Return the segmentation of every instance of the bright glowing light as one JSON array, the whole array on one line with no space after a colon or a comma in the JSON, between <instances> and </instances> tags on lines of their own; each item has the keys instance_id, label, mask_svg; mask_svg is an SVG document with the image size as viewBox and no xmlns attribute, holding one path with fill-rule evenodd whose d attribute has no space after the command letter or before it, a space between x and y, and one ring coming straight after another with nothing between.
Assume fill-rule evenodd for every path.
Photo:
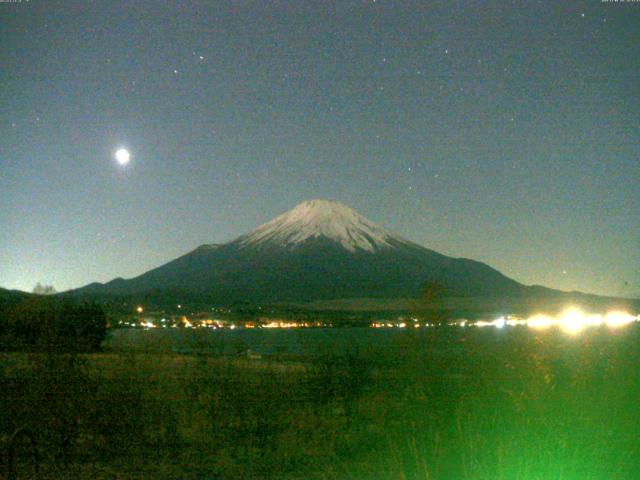
<instances>
[{"instance_id":1,"label":"bright glowing light","mask_svg":"<svg viewBox=\"0 0 640 480\"><path fill-rule=\"evenodd\" d=\"M575 334L581 331L585 326L583 322L584 314L580 309L574 308L569 308L562 313L560 319L559 318L561 328L566 332L571 334Z\"/></svg>"},{"instance_id":2,"label":"bright glowing light","mask_svg":"<svg viewBox=\"0 0 640 480\"><path fill-rule=\"evenodd\" d=\"M491 321L481 320L475 321L471 323L464 319L457 320L454 324L460 326L493 327L501 329L507 326L513 327L514 326L525 325L531 328L540 330L554 327L558 327L564 331L571 334L576 334L588 327L597 327L605 325L611 328L618 328L640 320L640 316L635 316L629 313L622 311L613 311L609 312L605 315L596 313L586 313L578 307L570 307L557 316L551 316L543 314L537 314L525 319L521 319L510 315L506 317L500 317Z\"/></svg>"},{"instance_id":3,"label":"bright glowing light","mask_svg":"<svg viewBox=\"0 0 640 480\"><path fill-rule=\"evenodd\" d=\"M550 327L555 323L554 319L546 315L538 314L526 320L526 325L531 328L538 329L546 329Z\"/></svg>"},{"instance_id":4,"label":"bright glowing light","mask_svg":"<svg viewBox=\"0 0 640 480\"><path fill-rule=\"evenodd\" d=\"M585 316L582 321L583 325L587 327L593 327L600 326L602 325L604 321L602 315L596 314L591 314Z\"/></svg>"},{"instance_id":5,"label":"bright glowing light","mask_svg":"<svg viewBox=\"0 0 640 480\"><path fill-rule=\"evenodd\" d=\"M506 325L510 326L514 326L525 325L527 324L526 320L510 315L506 317Z\"/></svg>"},{"instance_id":6,"label":"bright glowing light","mask_svg":"<svg viewBox=\"0 0 640 480\"><path fill-rule=\"evenodd\" d=\"M499 317L499 318L492 321L486 321L480 320L474 323L469 324L477 327L488 327L503 328L507 323L506 319L503 317Z\"/></svg>"},{"instance_id":7,"label":"bright glowing light","mask_svg":"<svg viewBox=\"0 0 640 480\"><path fill-rule=\"evenodd\" d=\"M125 148L119 148L115 153L115 157L118 163L122 166L124 166L128 164L130 160L130 155L129 151Z\"/></svg>"},{"instance_id":8,"label":"bright glowing light","mask_svg":"<svg viewBox=\"0 0 640 480\"><path fill-rule=\"evenodd\" d=\"M635 317L626 312L618 311L613 311L606 314L605 323L608 327L612 328L616 328L624 326L637 320Z\"/></svg>"},{"instance_id":9,"label":"bright glowing light","mask_svg":"<svg viewBox=\"0 0 640 480\"><path fill-rule=\"evenodd\" d=\"M571 308L564 311L559 320L560 326L566 333L574 334L579 332L585 328L588 327L598 326L602 324L603 320L601 315L593 314L588 315L579 309L575 308Z\"/></svg>"},{"instance_id":10,"label":"bright glowing light","mask_svg":"<svg viewBox=\"0 0 640 480\"><path fill-rule=\"evenodd\" d=\"M143 311L144 311L142 306L138 306L136 309L137 313L143 313Z\"/></svg>"},{"instance_id":11,"label":"bright glowing light","mask_svg":"<svg viewBox=\"0 0 640 480\"><path fill-rule=\"evenodd\" d=\"M640 322L640 315L636 316L625 311L615 310L605 314L597 313L586 313L578 307L569 307L558 315L536 314L527 318L518 317L513 315L503 316L490 321L484 320L478 320L470 321L466 319L459 319L449 324L463 327L467 326L476 327L494 327L500 329L511 327L526 326L533 329L542 330L553 328L558 328L569 334L576 334L589 327L600 327L604 325L610 328L620 328L635 322ZM403 323L397 324L378 322L371 322L370 327L377 328L405 327L411 324ZM435 326L427 322L423 325L418 323L416 318L411 318L415 321L414 328ZM276 326L275 324L265 326Z\"/></svg>"}]
</instances>

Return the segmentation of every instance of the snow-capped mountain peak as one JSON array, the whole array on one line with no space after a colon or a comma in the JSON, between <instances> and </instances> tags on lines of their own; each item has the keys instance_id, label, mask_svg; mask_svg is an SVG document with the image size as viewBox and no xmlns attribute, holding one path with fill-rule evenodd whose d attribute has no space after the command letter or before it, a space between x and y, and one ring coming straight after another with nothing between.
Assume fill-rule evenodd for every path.
<instances>
[{"instance_id":1,"label":"snow-capped mountain peak","mask_svg":"<svg viewBox=\"0 0 640 480\"><path fill-rule=\"evenodd\" d=\"M362 250L372 252L380 249L393 247L393 243L399 242L405 244L409 242L391 233L365 218L352 209L338 202L319 199L302 202L289 211L260 226L248 234L239 238L238 243L242 246L274 245L289 247L295 247L310 239L323 237L337 242L350 251Z\"/></svg>"}]
</instances>

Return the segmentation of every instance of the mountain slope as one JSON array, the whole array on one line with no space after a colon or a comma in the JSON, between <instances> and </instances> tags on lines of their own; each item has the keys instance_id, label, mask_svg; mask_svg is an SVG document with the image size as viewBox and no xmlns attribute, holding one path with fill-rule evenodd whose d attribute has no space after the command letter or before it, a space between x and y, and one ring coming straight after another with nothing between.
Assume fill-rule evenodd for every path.
<instances>
[{"instance_id":1,"label":"mountain slope","mask_svg":"<svg viewBox=\"0 0 640 480\"><path fill-rule=\"evenodd\" d=\"M522 295L527 288L486 265L472 260L448 257L418 245L389 232L340 203L313 199L303 204L227 244L219 245L204 245L168 263L130 280L117 279L105 284L92 284L75 292L85 293L126 295L130 294L169 293L201 296L209 301L222 303L240 301L254 302L299 301L357 297L394 298L416 296L425 285L435 285L451 296Z\"/></svg>"},{"instance_id":2,"label":"mountain slope","mask_svg":"<svg viewBox=\"0 0 640 480\"><path fill-rule=\"evenodd\" d=\"M11 308L28 299L36 297L35 295L29 293L16 290L9 290L0 288L0 313L4 310Z\"/></svg>"}]
</instances>

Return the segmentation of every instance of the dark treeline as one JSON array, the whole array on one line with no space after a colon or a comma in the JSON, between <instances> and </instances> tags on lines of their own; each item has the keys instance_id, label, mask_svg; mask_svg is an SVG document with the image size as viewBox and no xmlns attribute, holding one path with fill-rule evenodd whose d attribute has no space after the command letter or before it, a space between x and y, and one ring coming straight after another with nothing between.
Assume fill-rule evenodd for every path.
<instances>
[{"instance_id":1,"label":"dark treeline","mask_svg":"<svg viewBox=\"0 0 640 480\"><path fill-rule=\"evenodd\" d=\"M78 303L68 299L61 299L38 297L29 297L16 304L0 310L0 351L40 351L63 352L86 352L97 351L105 337L107 325L106 316L101 307L94 303Z\"/></svg>"}]
</instances>

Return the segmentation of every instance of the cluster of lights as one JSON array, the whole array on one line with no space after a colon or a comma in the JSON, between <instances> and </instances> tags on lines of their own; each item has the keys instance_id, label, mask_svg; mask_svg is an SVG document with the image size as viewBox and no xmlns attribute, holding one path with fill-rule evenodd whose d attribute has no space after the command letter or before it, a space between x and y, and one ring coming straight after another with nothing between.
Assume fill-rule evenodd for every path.
<instances>
[{"instance_id":1,"label":"cluster of lights","mask_svg":"<svg viewBox=\"0 0 640 480\"><path fill-rule=\"evenodd\" d=\"M502 328L507 324L511 325L517 320L510 319L508 320L503 317L498 318L492 321L483 321L481 320L472 325L480 327L484 327L489 326L497 328ZM465 323L466 326L466 320Z\"/></svg>"},{"instance_id":2,"label":"cluster of lights","mask_svg":"<svg viewBox=\"0 0 640 480\"><path fill-rule=\"evenodd\" d=\"M261 325L262 328L309 328L326 327L331 325L320 322L300 322L278 321L272 321Z\"/></svg>"},{"instance_id":3,"label":"cluster of lights","mask_svg":"<svg viewBox=\"0 0 640 480\"><path fill-rule=\"evenodd\" d=\"M640 316L635 316L625 311L611 311L605 314L586 313L579 308L571 307L556 316L537 314L525 319L512 316L502 317L489 321L481 320L473 322L465 319L457 321L453 325L464 327L470 326L477 327L492 327L501 329L507 326L524 326L534 329L543 330L555 327L571 334L575 334L589 327L605 326L611 328L619 328L640 320ZM331 323L317 322L302 322L278 320L273 320L263 324L248 322L238 325L232 323L228 324L219 320L211 319L190 321L186 316L181 316L177 321L173 320L171 325L166 325L167 319L162 318L160 324L147 320L137 322L120 321L118 324L133 327L142 327L147 329L159 327L163 328L172 327L221 329L225 328L234 329L239 327L248 328L281 328L285 329L294 328L333 327ZM433 323L424 323L420 324L417 318L400 317L395 321L376 321L369 325L374 328L407 328L434 327ZM137 306L135 310L138 314L142 314L145 309L141 306Z\"/></svg>"},{"instance_id":4,"label":"cluster of lights","mask_svg":"<svg viewBox=\"0 0 640 480\"><path fill-rule=\"evenodd\" d=\"M418 319L413 317L410 318L411 322L407 321L406 317L399 317L397 322L388 322L377 321L370 324L370 327L375 328L408 328L406 327L420 328L421 326L428 327L433 325L428 323L420 324Z\"/></svg>"},{"instance_id":5,"label":"cluster of lights","mask_svg":"<svg viewBox=\"0 0 640 480\"><path fill-rule=\"evenodd\" d=\"M138 321L126 321L122 320L118 322L119 325L129 327L140 327L145 329L160 328L176 328L181 327L195 329L199 328L218 329L228 329L233 330L237 328L253 329L256 328L305 328L332 327L332 324L319 321L312 322L308 321L272 320L267 323L263 323L251 321L245 321L237 324L217 319L189 319L187 316L183 315L178 318L173 318L169 319L163 318L158 322L152 318L142 318L138 317ZM135 306L135 312L139 315L144 313L144 308L141 306Z\"/></svg>"},{"instance_id":6,"label":"cluster of lights","mask_svg":"<svg viewBox=\"0 0 640 480\"><path fill-rule=\"evenodd\" d=\"M462 327L492 327L501 329L507 326L524 326L534 329L544 330L549 328L556 327L568 333L575 334L589 327L606 326L610 328L619 328L640 320L640 316L635 316L623 311L611 311L604 315L587 313L577 308L568 308L557 316L553 316L542 314L537 314L525 319L512 316L502 317L489 321L484 320L472 321L464 319L449 324ZM417 319L412 319L414 323L402 322L383 322L379 321L369 324L373 328L404 328L412 326L415 328L436 326L429 323L420 324Z\"/></svg>"},{"instance_id":7,"label":"cluster of lights","mask_svg":"<svg viewBox=\"0 0 640 480\"><path fill-rule=\"evenodd\" d=\"M370 327L375 328L412 328L431 327L435 326L434 324L426 323L423 324L417 323L417 320L412 323L402 322L398 323L388 322L374 322L370 324Z\"/></svg>"},{"instance_id":8,"label":"cluster of lights","mask_svg":"<svg viewBox=\"0 0 640 480\"><path fill-rule=\"evenodd\" d=\"M541 314L534 315L526 319L508 318L501 317L492 321L479 321L470 325L480 327L490 326L498 328L502 328L507 325L512 326L524 325L530 328L542 330L553 327L557 327L566 332L571 334L575 334L589 327L606 326L610 328L619 328L640 320L640 316L635 316L623 311L611 311L604 315L587 313L577 308L568 308L557 316L552 316Z\"/></svg>"}]
</instances>

